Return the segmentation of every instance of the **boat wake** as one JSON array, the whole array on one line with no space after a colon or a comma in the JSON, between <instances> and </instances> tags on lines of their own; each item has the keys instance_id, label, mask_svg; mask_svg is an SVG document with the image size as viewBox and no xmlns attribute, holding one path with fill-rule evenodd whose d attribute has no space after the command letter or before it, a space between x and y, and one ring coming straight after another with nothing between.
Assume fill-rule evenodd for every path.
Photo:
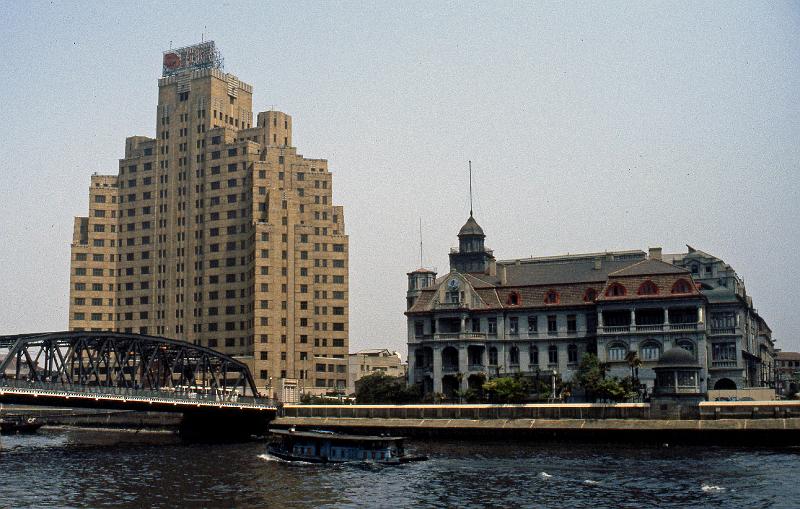
<instances>
[{"instance_id":1,"label":"boat wake","mask_svg":"<svg viewBox=\"0 0 800 509\"><path fill-rule=\"evenodd\" d=\"M701 490L706 493L718 493L726 491L726 488L720 486L714 485L704 484L701 486Z\"/></svg>"},{"instance_id":2,"label":"boat wake","mask_svg":"<svg viewBox=\"0 0 800 509\"><path fill-rule=\"evenodd\" d=\"M544 479L549 479L553 477L552 475L547 473L543 471L538 474L538 476L539 478Z\"/></svg>"},{"instance_id":3,"label":"boat wake","mask_svg":"<svg viewBox=\"0 0 800 509\"><path fill-rule=\"evenodd\" d=\"M272 455L268 453L264 453L256 456L263 461L272 462L282 463L296 465L315 465L315 463L302 461L289 461Z\"/></svg>"}]
</instances>

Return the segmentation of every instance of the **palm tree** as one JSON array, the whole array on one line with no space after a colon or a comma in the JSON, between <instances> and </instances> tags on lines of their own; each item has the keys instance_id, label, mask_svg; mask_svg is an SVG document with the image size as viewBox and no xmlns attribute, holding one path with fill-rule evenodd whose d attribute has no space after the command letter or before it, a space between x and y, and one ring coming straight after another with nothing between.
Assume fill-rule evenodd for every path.
<instances>
[{"instance_id":1,"label":"palm tree","mask_svg":"<svg viewBox=\"0 0 800 509\"><path fill-rule=\"evenodd\" d=\"M633 388L639 395L640 398L642 396L641 389L641 385L638 378L638 370L642 363L636 351L631 350L626 353L625 360L629 366L631 370L631 377Z\"/></svg>"},{"instance_id":2,"label":"palm tree","mask_svg":"<svg viewBox=\"0 0 800 509\"><path fill-rule=\"evenodd\" d=\"M628 364L631 370L631 379L638 383L638 370L642 363L638 356L638 353L633 350L629 350L625 356L625 360Z\"/></svg>"}]
</instances>

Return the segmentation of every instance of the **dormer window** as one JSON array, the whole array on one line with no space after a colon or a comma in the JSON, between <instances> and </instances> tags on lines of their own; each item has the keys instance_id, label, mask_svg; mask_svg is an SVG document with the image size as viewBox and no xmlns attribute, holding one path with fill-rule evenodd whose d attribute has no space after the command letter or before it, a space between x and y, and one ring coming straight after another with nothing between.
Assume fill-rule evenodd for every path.
<instances>
[{"instance_id":1,"label":"dormer window","mask_svg":"<svg viewBox=\"0 0 800 509\"><path fill-rule=\"evenodd\" d=\"M654 295L658 294L658 287L652 281L648 280L640 285L637 293L640 295Z\"/></svg>"},{"instance_id":2,"label":"dormer window","mask_svg":"<svg viewBox=\"0 0 800 509\"><path fill-rule=\"evenodd\" d=\"M594 288L589 288L585 291L583 299L586 302L592 302L596 301L597 297L597 292Z\"/></svg>"},{"instance_id":3,"label":"dormer window","mask_svg":"<svg viewBox=\"0 0 800 509\"><path fill-rule=\"evenodd\" d=\"M684 279L680 279L673 285L671 293L676 294L680 294L691 293L691 285Z\"/></svg>"},{"instance_id":4,"label":"dormer window","mask_svg":"<svg viewBox=\"0 0 800 509\"><path fill-rule=\"evenodd\" d=\"M612 283L608 288L606 292L606 296L611 297L620 297L626 295L626 288L622 285L618 283Z\"/></svg>"},{"instance_id":5,"label":"dormer window","mask_svg":"<svg viewBox=\"0 0 800 509\"><path fill-rule=\"evenodd\" d=\"M559 301L559 293L552 289L547 291L545 295L544 302L546 304L557 304Z\"/></svg>"},{"instance_id":6,"label":"dormer window","mask_svg":"<svg viewBox=\"0 0 800 509\"><path fill-rule=\"evenodd\" d=\"M446 302L452 304L457 304L461 302L460 282L456 277L447 281Z\"/></svg>"},{"instance_id":7,"label":"dormer window","mask_svg":"<svg viewBox=\"0 0 800 509\"><path fill-rule=\"evenodd\" d=\"M515 291L514 291L509 294L507 301L508 306L517 306L520 304L521 300L519 292Z\"/></svg>"}]
</instances>

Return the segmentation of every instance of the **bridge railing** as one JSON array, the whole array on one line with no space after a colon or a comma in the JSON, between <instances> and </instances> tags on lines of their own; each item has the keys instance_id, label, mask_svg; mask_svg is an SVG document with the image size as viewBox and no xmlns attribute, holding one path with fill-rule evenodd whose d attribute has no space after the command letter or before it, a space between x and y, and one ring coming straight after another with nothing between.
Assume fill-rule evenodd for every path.
<instances>
[{"instance_id":1,"label":"bridge railing","mask_svg":"<svg viewBox=\"0 0 800 509\"><path fill-rule=\"evenodd\" d=\"M37 381L32 381L0 378L0 388L4 387L35 391L57 395L91 395L116 396L134 400L169 402L198 403L210 403L224 406L229 405L233 406L246 405L269 407L275 407L277 402L269 398L259 398L234 394L225 395L219 394L206 394L188 391L164 391L90 385L79 385L59 384Z\"/></svg>"}]
</instances>

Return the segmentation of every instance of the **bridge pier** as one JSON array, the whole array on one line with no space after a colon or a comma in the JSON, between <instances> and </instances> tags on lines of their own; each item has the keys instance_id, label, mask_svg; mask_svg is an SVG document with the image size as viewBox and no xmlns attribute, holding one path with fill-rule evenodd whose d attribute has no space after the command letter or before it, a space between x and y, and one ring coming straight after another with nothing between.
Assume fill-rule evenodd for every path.
<instances>
[{"instance_id":1,"label":"bridge pier","mask_svg":"<svg viewBox=\"0 0 800 509\"><path fill-rule=\"evenodd\" d=\"M179 430L182 438L193 441L208 441L215 442L238 441L246 440L253 436L263 435L267 433L269 421L274 417L274 412L243 412L237 409L232 409L225 411L206 409L192 409L184 411Z\"/></svg>"}]
</instances>

